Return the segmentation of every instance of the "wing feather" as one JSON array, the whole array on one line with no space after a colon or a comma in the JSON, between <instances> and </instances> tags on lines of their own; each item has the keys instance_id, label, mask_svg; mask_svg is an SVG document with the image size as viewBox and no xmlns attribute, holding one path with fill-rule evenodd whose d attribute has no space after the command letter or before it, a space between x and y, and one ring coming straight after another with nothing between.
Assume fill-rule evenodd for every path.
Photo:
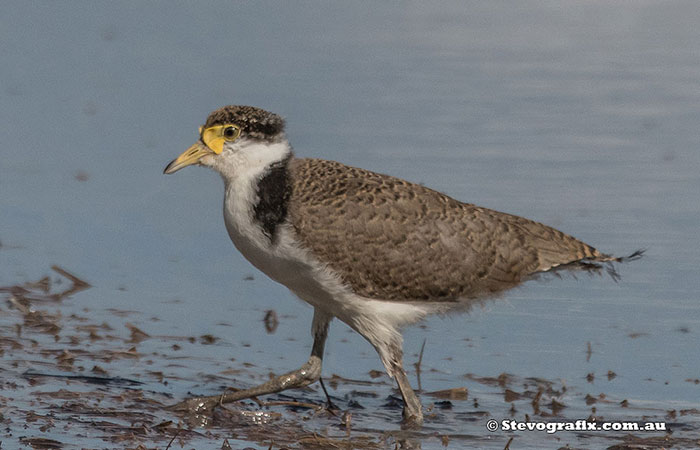
<instances>
[{"instance_id":1,"label":"wing feather","mask_svg":"<svg viewBox=\"0 0 700 450\"><path fill-rule=\"evenodd\" d=\"M473 298L510 288L534 274L581 260L595 260L606 256L584 243L548 226L523 218L460 202L434 190L393 177L343 165L337 162L315 159L293 159L290 163L292 186L290 221L301 242L334 271L357 293L366 297L387 300L416 301L450 301L462 298Z\"/></svg>"}]
</instances>

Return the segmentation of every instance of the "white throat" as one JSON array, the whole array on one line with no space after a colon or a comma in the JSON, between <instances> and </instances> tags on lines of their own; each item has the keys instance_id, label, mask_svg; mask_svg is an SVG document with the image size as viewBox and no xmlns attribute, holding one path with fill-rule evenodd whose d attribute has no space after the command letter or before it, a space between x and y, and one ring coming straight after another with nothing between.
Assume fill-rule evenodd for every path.
<instances>
[{"instance_id":1,"label":"white throat","mask_svg":"<svg viewBox=\"0 0 700 450\"><path fill-rule=\"evenodd\" d=\"M289 157L292 153L290 145L285 138L277 142L272 143L247 140L240 140L226 146L221 154L209 156L202 160L202 164L210 167L220 173L227 186L232 183L249 182L257 181L267 169L268 167Z\"/></svg>"}]
</instances>

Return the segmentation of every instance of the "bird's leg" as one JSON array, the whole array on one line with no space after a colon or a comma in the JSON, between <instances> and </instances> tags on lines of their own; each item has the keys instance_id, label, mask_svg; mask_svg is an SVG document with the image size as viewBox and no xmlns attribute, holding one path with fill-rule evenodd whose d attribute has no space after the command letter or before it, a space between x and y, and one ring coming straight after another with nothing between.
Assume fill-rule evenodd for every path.
<instances>
[{"instance_id":1,"label":"bird's leg","mask_svg":"<svg viewBox=\"0 0 700 450\"><path fill-rule=\"evenodd\" d=\"M410 385L403 367L401 356L399 354L398 359L398 364L393 367L392 373L396 380L404 402L403 415L403 423L406 428L416 428L421 426L423 422L422 407L420 401Z\"/></svg>"},{"instance_id":2,"label":"bird's leg","mask_svg":"<svg viewBox=\"0 0 700 450\"><path fill-rule=\"evenodd\" d=\"M387 329L371 328L371 321L359 321L355 323L355 329L367 339L376 349L389 375L396 379L404 403L403 414L403 428L421 428L423 421L422 406L417 396L411 387L403 367L403 363L402 338L398 330L392 329Z\"/></svg>"},{"instance_id":3,"label":"bird's leg","mask_svg":"<svg viewBox=\"0 0 700 450\"><path fill-rule=\"evenodd\" d=\"M316 309L314 315L312 330L314 341L310 359L298 369L273 378L263 384L247 389L228 392L216 396L194 397L174 405L171 409L178 411L184 411L202 413L213 410L218 405L232 402L261 395L279 392L288 389L305 387L319 380L321 373L323 352L328 331L328 326L332 317Z\"/></svg>"}]
</instances>

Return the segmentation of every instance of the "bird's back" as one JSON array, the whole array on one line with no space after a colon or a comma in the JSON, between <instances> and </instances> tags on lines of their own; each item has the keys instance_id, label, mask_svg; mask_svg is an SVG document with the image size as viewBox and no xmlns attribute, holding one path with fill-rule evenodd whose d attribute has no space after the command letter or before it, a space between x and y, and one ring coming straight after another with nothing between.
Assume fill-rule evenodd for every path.
<instances>
[{"instance_id":1,"label":"bird's back","mask_svg":"<svg viewBox=\"0 0 700 450\"><path fill-rule=\"evenodd\" d=\"M291 175L290 222L303 245L337 274L360 296L377 299L404 301L451 301L467 298L476 298L512 287L534 274L579 261L604 261L610 258L586 244L551 227L520 217L460 202L434 190L393 177L321 159L292 159L289 164Z\"/></svg>"}]
</instances>

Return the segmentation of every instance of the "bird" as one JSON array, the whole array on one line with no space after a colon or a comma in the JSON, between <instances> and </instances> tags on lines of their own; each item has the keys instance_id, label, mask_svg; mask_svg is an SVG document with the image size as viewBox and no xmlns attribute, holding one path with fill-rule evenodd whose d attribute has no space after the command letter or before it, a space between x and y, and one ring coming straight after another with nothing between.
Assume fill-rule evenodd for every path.
<instances>
[{"instance_id":1,"label":"bird","mask_svg":"<svg viewBox=\"0 0 700 450\"><path fill-rule=\"evenodd\" d=\"M403 401L402 424L409 429L423 424L422 406L409 381L403 365L403 328L436 313L442 315L467 309L541 274L561 270L599 272L605 268L614 279L618 276L613 264L640 258L643 249L623 258L606 254L565 233L532 220L459 201L423 185L330 160L296 157L285 133L285 119L258 107L231 105L213 111L200 128L197 141L163 169L169 175L189 165L207 166L220 174L224 183L223 220L232 243L251 264L313 307L311 356L302 366L258 386L214 396L190 398L176 405L179 410L206 412L220 404L306 386L320 380L324 347L331 321L336 317L366 339L375 349L389 376L396 381Z\"/></svg>"}]
</instances>

